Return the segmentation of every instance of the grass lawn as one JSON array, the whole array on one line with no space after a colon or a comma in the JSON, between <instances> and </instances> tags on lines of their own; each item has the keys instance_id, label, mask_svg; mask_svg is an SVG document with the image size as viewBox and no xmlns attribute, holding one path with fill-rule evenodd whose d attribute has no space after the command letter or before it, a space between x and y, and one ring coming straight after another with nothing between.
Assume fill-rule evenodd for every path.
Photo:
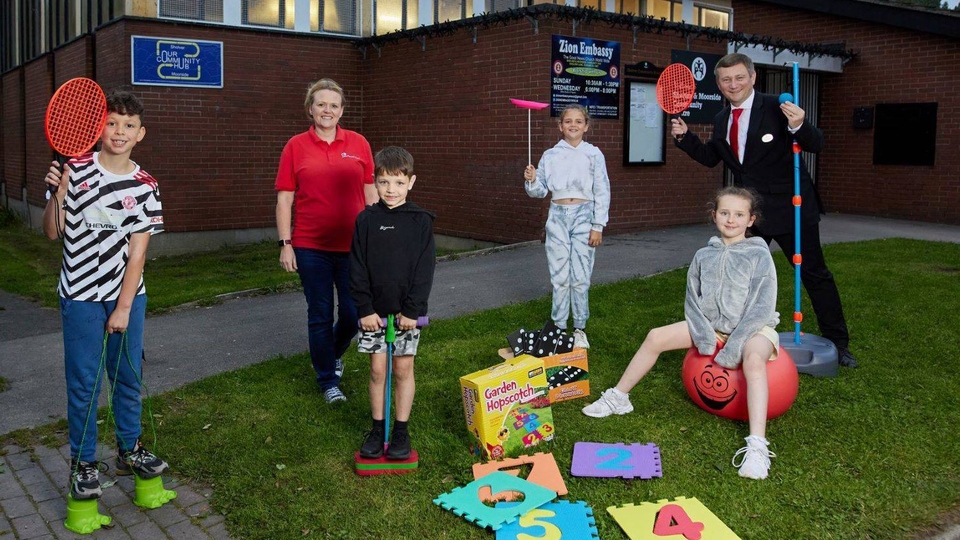
<instances>
[{"instance_id":1,"label":"grass lawn","mask_svg":"<svg viewBox=\"0 0 960 540\"><path fill-rule=\"evenodd\" d=\"M154 258L147 261L145 268L147 289L149 296L148 313L155 314L189 302L205 304L216 303L218 295L254 289L264 293L300 288L299 275L282 271L278 264L279 252L275 242L262 242L255 244L227 247L211 252ZM0 290L20 295L39 302L46 307L58 307L58 299L56 287L60 270L62 246L61 241L50 241L36 231L28 229L8 210L0 208ZM438 250L438 256L456 253L460 250Z\"/></svg>"},{"instance_id":2,"label":"grass lawn","mask_svg":"<svg viewBox=\"0 0 960 540\"><path fill-rule=\"evenodd\" d=\"M742 538L893 539L908 537L960 503L960 439L954 433L960 423L960 377L955 366L960 353L959 245L903 240L886 240L828 246L826 252L842 293L860 369L842 371L838 378L816 379L802 375L800 393L792 409L768 425L768 437L776 454L769 479L757 482L740 479L729 461L747 434L746 425L709 415L691 403L679 379L681 352L668 353L632 394L634 414L597 420L580 414L584 399L555 405L556 439L535 449L553 453L566 479L570 500L583 500L593 507L601 539L627 538L606 510L611 505L696 496ZM160 452L171 462L176 475L213 485L215 509L226 514L229 531L237 538L275 539L279 538L380 539L421 538L489 539L494 536L431 503L436 496L472 481L470 456L457 378L497 362L496 351L515 328L542 323L549 311L549 299L543 299L434 323L424 331L418 362L418 390L410 433L420 456L420 470L405 476L360 477L353 473L353 456L370 421L366 393L368 361L353 350L346 357L345 391L351 401L336 407L326 406L316 392L307 356L283 357L201 381L154 399ZM648 278L595 287L591 290L590 359L593 396L614 383L648 329L681 319L685 271L679 270ZM664 477L652 480L577 478L569 474L573 444L579 441L656 443L661 449ZM779 255L781 329L787 329L792 311L792 273ZM806 328L815 333L812 314Z\"/></svg>"}]
</instances>

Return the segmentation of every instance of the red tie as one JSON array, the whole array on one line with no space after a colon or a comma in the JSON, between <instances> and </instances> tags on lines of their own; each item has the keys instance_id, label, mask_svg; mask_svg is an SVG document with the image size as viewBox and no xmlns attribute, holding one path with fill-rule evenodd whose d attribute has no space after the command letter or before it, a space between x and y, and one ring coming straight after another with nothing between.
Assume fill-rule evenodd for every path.
<instances>
[{"instance_id":1,"label":"red tie","mask_svg":"<svg viewBox=\"0 0 960 540\"><path fill-rule=\"evenodd\" d=\"M730 145L734 155L737 160L740 161L739 154L739 143L738 122L739 118L743 111L740 107L732 110L733 118L730 128L729 135Z\"/></svg>"}]
</instances>

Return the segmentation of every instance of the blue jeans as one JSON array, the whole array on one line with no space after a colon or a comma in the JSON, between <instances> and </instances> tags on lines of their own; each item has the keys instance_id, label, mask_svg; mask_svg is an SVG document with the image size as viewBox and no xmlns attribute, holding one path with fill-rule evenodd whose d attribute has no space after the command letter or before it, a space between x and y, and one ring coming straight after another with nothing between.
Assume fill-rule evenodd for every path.
<instances>
[{"instance_id":1,"label":"blue jeans","mask_svg":"<svg viewBox=\"0 0 960 540\"><path fill-rule=\"evenodd\" d=\"M103 340L107 319L116 307L116 301L95 302L77 301L60 298L64 345L68 420L71 457L91 462L96 460L97 424L97 407L104 370L109 377L113 391L111 404L115 421L115 433L121 451L132 450L141 433L141 385L144 317L147 299L145 293L135 297L131 310L126 335L126 350L121 350L122 334L109 334L105 363L101 364Z\"/></svg>"},{"instance_id":2,"label":"blue jeans","mask_svg":"<svg viewBox=\"0 0 960 540\"><path fill-rule=\"evenodd\" d=\"M298 271L308 306L308 336L311 359L321 391L337 386L341 380L335 375L335 361L345 353L358 330L357 310L350 294L350 274L349 253L338 253L305 248L294 248ZM334 324L334 286L338 302L337 321Z\"/></svg>"}]
</instances>

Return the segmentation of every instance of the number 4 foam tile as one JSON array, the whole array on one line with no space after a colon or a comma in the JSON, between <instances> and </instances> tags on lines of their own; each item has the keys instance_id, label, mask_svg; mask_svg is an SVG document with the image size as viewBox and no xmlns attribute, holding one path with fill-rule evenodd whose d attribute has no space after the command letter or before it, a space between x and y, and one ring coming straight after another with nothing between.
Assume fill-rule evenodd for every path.
<instances>
[{"instance_id":1,"label":"number 4 foam tile","mask_svg":"<svg viewBox=\"0 0 960 540\"><path fill-rule=\"evenodd\" d=\"M599 537L596 527L592 509L583 501L572 502L564 500L559 500L529 511L521 516L517 522L511 523L497 530L496 535L496 540L531 540L535 539L572 540L592 540ZM511 502L501 502L496 505L498 507L519 504Z\"/></svg>"},{"instance_id":2,"label":"number 4 foam tile","mask_svg":"<svg viewBox=\"0 0 960 540\"><path fill-rule=\"evenodd\" d=\"M611 506L607 510L631 540L741 540L738 536L696 498L677 497L673 500L660 500L656 503L644 502L637 506L627 504L621 507Z\"/></svg>"},{"instance_id":3,"label":"number 4 foam tile","mask_svg":"<svg viewBox=\"0 0 960 540\"><path fill-rule=\"evenodd\" d=\"M496 530L505 524L514 521L521 515L553 500L556 496L555 492L504 472L496 471L468 484L441 495L432 502L481 527ZM515 506L507 508L495 508L485 505L479 494L484 486L490 490L495 500L503 499L505 491L521 492L525 499Z\"/></svg>"},{"instance_id":4,"label":"number 4 foam tile","mask_svg":"<svg viewBox=\"0 0 960 540\"><path fill-rule=\"evenodd\" d=\"M537 453L532 455L498 461L490 461L486 463L478 463L473 465L474 478L478 479L490 473L499 470L517 476L520 471L520 467L527 465L533 465L525 480L556 492L558 496L563 496L568 493L565 483L552 453ZM493 498L488 487L480 490L480 496L482 500L492 500ZM513 492L508 492L503 501L511 501L516 499L518 494Z\"/></svg>"},{"instance_id":5,"label":"number 4 foam tile","mask_svg":"<svg viewBox=\"0 0 960 540\"><path fill-rule=\"evenodd\" d=\"M574 448L571 472L574 476L599 477L616 477L650 479L654 477L662 477L662 469L659 448L654 443L639 444L576 442Z\"/></svg>"}]
</instances>

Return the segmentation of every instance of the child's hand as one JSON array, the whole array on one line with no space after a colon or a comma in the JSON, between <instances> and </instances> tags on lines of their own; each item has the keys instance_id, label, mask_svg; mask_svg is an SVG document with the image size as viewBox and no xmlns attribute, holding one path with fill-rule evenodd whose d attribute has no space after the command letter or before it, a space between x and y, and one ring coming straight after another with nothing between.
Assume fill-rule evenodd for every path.
<instances>
[{"instance_id":1,"label":"child's hand","mask_svg":"<svg viewBox=\"0 0 960 540\"><path fill-rule=\"evenodd\" d=\"M106 324L106 333L122 333L126 331L129 323L129 309L124 309L117 307L110 315Z\"/></svg>"},{"instance_id":2,"label":"child's hand","mask_svg":"<svg viewBox=\"0 0 960 540\"><path fill-rule=\"evenodd\" d=\"M411 330L417 328L417 320L408 318L402 314L398 314L397 319L400 330Z\"/></svg>"},{"instance_id":3,"label":"child's hand","mask_svg":"<svg viewBox=\"0 0 960 540\"><path fill-rule=\"evenodd\" d=\"M59 201L62 201L65 196L69 182L69 168L67 164L63 164L62 171L57 161L52 161L51 166L43 181L49 186L53 186L57 188L56 195Z\"/></svg>"},{"instance_id":4,"label":"child's hand","mask_svg":"<svg viewBox=\"0 0 960 540\"><path fill-rule=\"evenodd\" d=\"M524 169L524 179L528 182L533 182L536 178L536 169L531 163Z\"/></svg>"},{"instance_id":5,"label":"child's hand","mask_svg":"<svg viewBox=\"0 0 960 540\"><path fill-rule=\"evenodd\" d=\"M591 230L588 241L588 245L592 247L596 247L602 244L602 231Z\"/></svg>"},{"instance_id":6,"label":"child's hand","mask_svg":"<svg viewBox=\"0 0 960 540\"><path fill-rule=\"evenodd\" d=\"M382 324L381 317L377 313L373 313L373 314L360 318L360 324L361 328L365 331L374 331L378 330L382 328Z\"/></svg>"}]
</instances>

